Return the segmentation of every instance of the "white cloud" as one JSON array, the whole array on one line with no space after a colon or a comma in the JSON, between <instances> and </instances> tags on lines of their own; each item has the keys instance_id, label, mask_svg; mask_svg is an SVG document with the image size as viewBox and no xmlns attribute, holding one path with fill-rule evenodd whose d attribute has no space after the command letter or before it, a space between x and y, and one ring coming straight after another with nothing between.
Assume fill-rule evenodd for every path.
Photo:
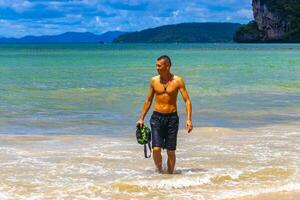
<instances>
[{"instance_id":1,"label":"white cloud","mask_svg":"<svg viewBox=\"0 0 300 200\"><path fill-rule=\"evenodd\" d=\"M180 11L178 10L172 12L173 17L177 17L179 15Z\"/></svg>"},{"instance_id":2,"label":"white cloud","mask_svg":"<svg viewBox=\"0 0 300 200\"><path fill-rule=\"evenodd\" d=\"M231 21L233 19L229 16L227 16L226 19L226 21Z\"/></svg>"},{"instance_id":3,"label":"white cloud","mask_svg":"<svg viewBox=\"0 0 300 200\"><path fill-rule=\"evenodd\" d=\"M17 12L22 12L29 9L30 8L34 5L34 4L29 1L25 0L26 1L22 0L0 0L0 8L9 8L15 10Z\"/></svg>"},{"instance_id":4,"label":"white cloud","mask_svg":"<svg viewBox=\"0 0 300 200\"><path fill-rule=\"evenodd\" d=\"M253 17L253 11L250 9L243 9L245 8L238 10L237 13L238 16L248 18L249 19Z\"/></svg>"},{"instance_id":5,"label":"white cloud","mask_svg":"<svg viewBox=\"0 0 300 200\"><path fill-rule=\"evenodd\" d=\"M97 27L104 27L108 26L108 23L102 20L100 16L96 16L95 19L95 21L91 21L90 23L92 27L93 25L93 24Z\"/></svg>"}]
</instances>

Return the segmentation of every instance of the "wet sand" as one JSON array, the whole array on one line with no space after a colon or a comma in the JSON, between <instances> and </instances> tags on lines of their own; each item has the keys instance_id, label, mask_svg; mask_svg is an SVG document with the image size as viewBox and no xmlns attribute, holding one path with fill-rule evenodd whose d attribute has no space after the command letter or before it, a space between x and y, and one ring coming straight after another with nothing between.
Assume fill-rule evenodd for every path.
<instances>
[{"instance_id":1,"label":"wet sand","mask_svg":"<svg viewBox=\"0 0 300 200\"><path fill-rule=\"evenodd\" d=\"M298 191L282 192L276 192L272 193L260 194L256 196L248 196L240 198L228 199L229 200L299 200L300 198L300 190L296 190Z\"/></svg>"}]
</instances>

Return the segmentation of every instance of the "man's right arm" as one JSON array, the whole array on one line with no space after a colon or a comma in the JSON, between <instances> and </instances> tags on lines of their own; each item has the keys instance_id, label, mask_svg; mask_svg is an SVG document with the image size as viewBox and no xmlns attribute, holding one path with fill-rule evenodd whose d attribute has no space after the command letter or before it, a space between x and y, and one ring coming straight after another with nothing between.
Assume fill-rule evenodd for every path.
<instances>
[{"instance_id":1,"label":"man's right arm","mask_svg":"<svg viewBox=\"0 0 300 200\"><path fill-rule=\"evenodd\" d=\"M150 85L147 97L145 101L142 109L140 118L137 122L137 125L141 126L144 122L144 119L147 113L151 106L155 92L154 91L153 83L154 79L151 79L150 84Z\"/></svg>"}]
</instances>

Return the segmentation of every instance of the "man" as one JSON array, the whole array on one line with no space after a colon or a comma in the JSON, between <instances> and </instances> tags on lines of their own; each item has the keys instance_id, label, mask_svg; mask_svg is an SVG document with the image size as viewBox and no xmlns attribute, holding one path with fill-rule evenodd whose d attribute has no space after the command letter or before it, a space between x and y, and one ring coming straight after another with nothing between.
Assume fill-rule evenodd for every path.
<instances>
[{"instance_id":1,"label":"man","mask_svg":"<svg viewBox=\"0 0 300 200\"><path fill-rule=\"evenodd\" d=\"M153 158L158 171L160 174L162 171L162 163L161 148L167 149L168 161L167 160L168 173L172 174L174 170L176 159L175 153L177 141L177 135L179 122L179 118L177 114L177 97L179 90L186 104L186 127L189 134L193 130L191 114L192 116L192 105L183 80L181 77L175 75L170 72L171 64L171 60L168 56L164 55L157 59L156 64L156 69L159 75L152 78L150 82L150 86L148 94L143 106L140 118L136 123L140 126L144 123L144 119L152 103L153 98L155 95L155 101L154 110L150 121L152 133L152 138Z\"/></svg>"}]
</instances>

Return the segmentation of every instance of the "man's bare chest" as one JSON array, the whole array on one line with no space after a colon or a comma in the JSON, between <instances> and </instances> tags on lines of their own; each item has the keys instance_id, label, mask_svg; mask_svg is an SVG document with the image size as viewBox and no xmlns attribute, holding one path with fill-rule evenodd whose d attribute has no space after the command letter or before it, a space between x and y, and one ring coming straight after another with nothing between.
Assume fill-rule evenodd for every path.
<instances>
[{"instance_id":1,"label":"man's bare chest","mask_svg":"<svg viewBox=\"0 0 300 200\"><path fill-rule=\"evenodd\" d=\"M172 95L176 95L178 92L178 88L177 84L173 83L167 84L169 85L159 83L155 83L157 84L154 84L154 90L157 96L158 95L165 94Z\"/></svg>"}]
</instances>

